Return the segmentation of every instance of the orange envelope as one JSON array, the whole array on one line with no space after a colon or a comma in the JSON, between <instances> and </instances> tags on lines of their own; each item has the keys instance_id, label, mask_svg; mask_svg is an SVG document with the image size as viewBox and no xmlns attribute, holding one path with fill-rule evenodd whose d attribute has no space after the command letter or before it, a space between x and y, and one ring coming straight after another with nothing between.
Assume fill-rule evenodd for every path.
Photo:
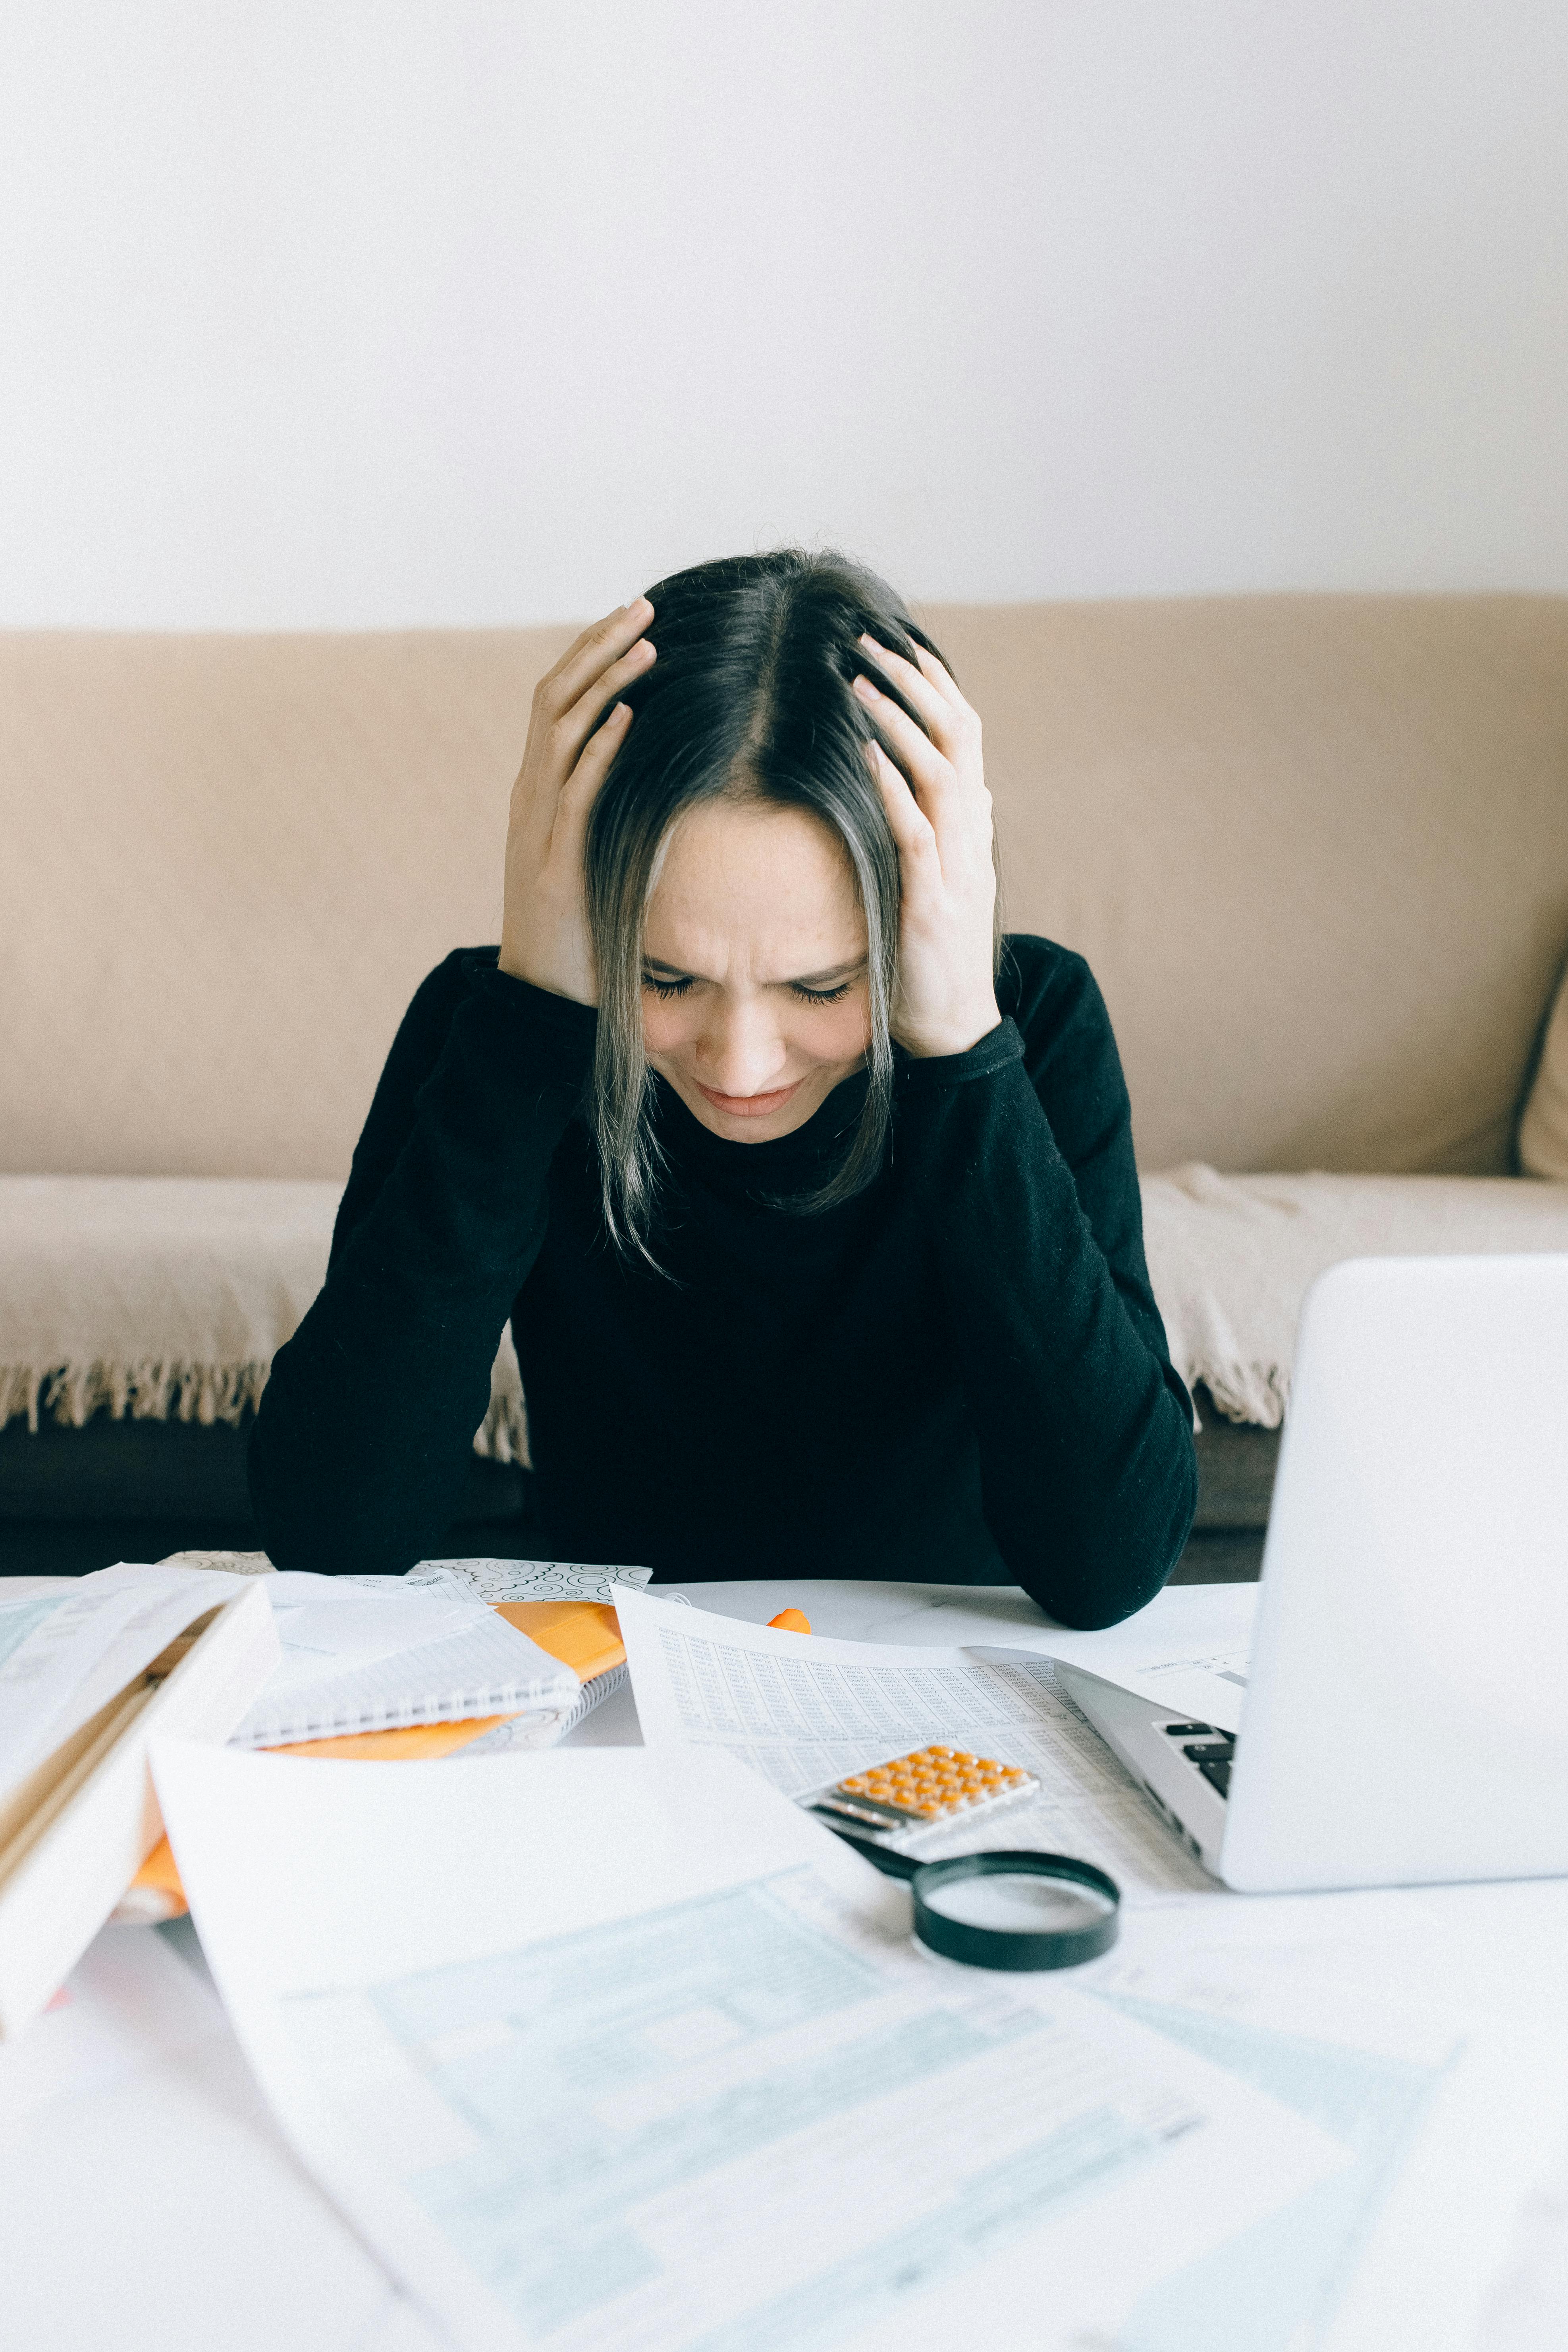
<instances>
[{"instance_id":1,"label":"orange envelope","mask_svg":"<svg viewBox=\"0 0 1568 2352\"><path fill-rule=\"evenodd\" d=\"M605 1604L563 1601L491 1603L502 1616L549 1654L572 1666L584 1683L626 1661L626 1651L614 1608ZM503 1715L290 1743L266 1752L305 1758L321 1757L358 1760L399 1760L437 1758L456 1751L508 1719ZM146 1899L142 1907L147 1917L170 1918L180 1916L187 1906L167 1837L163 1838L131 1883Z\"/></svg>"}]
</instances>

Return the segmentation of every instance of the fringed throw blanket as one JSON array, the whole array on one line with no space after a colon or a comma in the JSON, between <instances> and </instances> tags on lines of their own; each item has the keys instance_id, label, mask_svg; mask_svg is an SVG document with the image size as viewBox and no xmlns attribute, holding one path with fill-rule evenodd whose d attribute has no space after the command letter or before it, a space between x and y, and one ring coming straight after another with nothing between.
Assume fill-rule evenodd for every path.
<instances>
[{"instance_id":1,"label":"fringed throw blanket","mask_svg":"<svg viewBox=\"0 0 1568 2352\"><path fill-rule=\"evenodd\" d=\"M1279 1427L1288 1404L1298 1323L1307 1292L1317 1276L1336 1262L1363 1256L1568 1252L1568 1183L1517 1178L1316 1174L1227 1175L1195 1163L1142 1179L1146 1256L1174 1363L1186 1383L1205 1382L1223 1413L1235 1420Z\"/></svg>"},{"instance_id":2,"label":"fringed throw blanket","mask_svg":"<svg viewBox=\"0 0 1568 2352\"><path fill-rule=\"evenodd\" d=\"M261 1396L275 1352L294 1332L323 1280L341 1188L336 1182L276 1180L0 1177L0 1423L45 1415L79 1425L93 1413L235 1423ZM1568 1184L1527 1179L1309 1175L1226 1176L1196 1163L1142 1180L1148 1264L1176 1366L1190 1385L1202 1381L1228 1416L1277 1426L1285 1412L1300 1307L1313 1278L1335 1261L1364 1255L1568 1250ZM490 1407L474 1442L477 1452L502 1461L528 1461L525 1404L509 1328L492 1368Z\"/></svg>"},{"instance_id":3,"label":"fringed throw blanket","mask_svg":"<svg viewBox=\"0 0 1568 2352\"><path fill-rule=\"evenodd\" d=\"M79 1426L101 1409L113 1416L235 1423L260 1399L275 1352L294 1332L324 1278L341 1185L332 1181L268 1180L0 1176L0 1427L18 1417L36 1429L42 1414ZM521 1381L509 1330L497 1355L489 1411L475 1440L477 1451L503 1461L528 1459Z\"/></svg>"}]
</instances>

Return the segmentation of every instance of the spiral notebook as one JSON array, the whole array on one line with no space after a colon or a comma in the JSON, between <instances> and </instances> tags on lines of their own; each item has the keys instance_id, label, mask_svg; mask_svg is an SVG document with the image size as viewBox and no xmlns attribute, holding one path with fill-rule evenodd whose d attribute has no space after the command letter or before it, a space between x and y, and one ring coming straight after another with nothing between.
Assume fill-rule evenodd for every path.
<instances>
[{"instance_id":1,"label":"spiral notebook","mask_svg":"<svg viewBox=\"0 0 1568 2352\"><path fill-rule=\"evenodd\" d=\"M583 1685L572 1666L551 1655L493 1609L468 1595L401 1591L375 1593L338 1580L286 1574L268 1579L283 1647L283 1664L231 1736L231 1745L261 1748L413 1726L500 1716L522 1717L547 1740L578 1705Z\"/></svg>"}]
</instances>

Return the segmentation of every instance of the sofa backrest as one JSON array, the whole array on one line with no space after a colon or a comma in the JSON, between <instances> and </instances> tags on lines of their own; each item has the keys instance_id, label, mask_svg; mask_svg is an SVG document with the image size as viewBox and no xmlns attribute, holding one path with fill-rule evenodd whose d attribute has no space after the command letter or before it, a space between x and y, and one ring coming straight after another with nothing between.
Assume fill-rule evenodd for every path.
<instances>
[{"instance_id":1,"label":"sofa backrest","mask_svg":"<svg viewBox=\"0 0 1568 2352\"><path fill-rule=\"evenodd\" d=\"M1283 597L931 609L923 615L984 719L1011 923L1080 948L1101 981L1121 1040L1145 1167L1200 1157L1226 1168L1505 1171L1513 1118L1568 930L1568 597ZM423 973L452 946L497 937L506 808L534 681L572 634L570 630L268 635L0 635L0 1168L10 1171L341 1176L402 1009Z\"/></svg>"}]
</instances>

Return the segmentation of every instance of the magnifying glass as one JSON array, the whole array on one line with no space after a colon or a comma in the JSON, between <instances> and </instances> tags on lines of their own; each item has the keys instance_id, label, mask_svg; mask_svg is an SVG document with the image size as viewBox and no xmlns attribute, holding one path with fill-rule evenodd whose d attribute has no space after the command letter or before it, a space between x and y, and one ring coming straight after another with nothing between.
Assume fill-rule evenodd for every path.
<instances>
[{"instance_id":1,"label":"magnifying glass","mask_svg":"<svg viewBox=\"0 0 1568 2352\"><path fill-rule=\"evenodd\" d=\"M1047 1970L1079 1965L1111 1948L1119 1931L1120 1889L1108 1873L1074 1857L1030 1850L990 1850L924 1864L833 1826L836 1833L886 1874L905 1879L912 1889L915 1936L928 1949L968 1965L1012 1970Z\"/></svg>"}]
</instances>

